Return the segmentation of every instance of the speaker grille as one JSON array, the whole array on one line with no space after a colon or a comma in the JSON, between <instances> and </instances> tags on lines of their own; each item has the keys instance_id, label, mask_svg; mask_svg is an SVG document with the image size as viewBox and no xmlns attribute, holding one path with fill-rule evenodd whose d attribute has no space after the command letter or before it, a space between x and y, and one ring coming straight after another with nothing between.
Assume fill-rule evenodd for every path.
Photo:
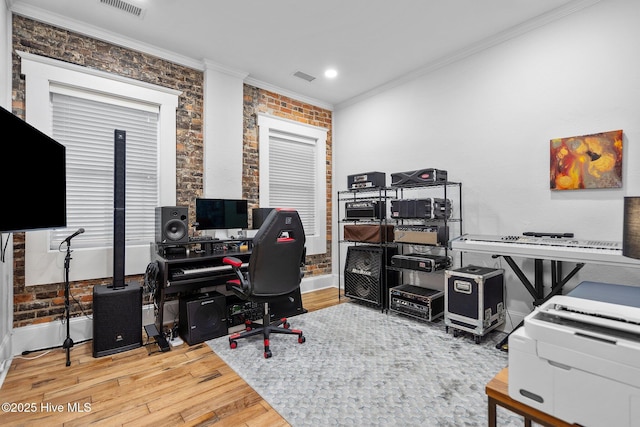
<instances>
[{"instance_id":1,"label":"speaker grille","mask_svg":"<svg viewBox=\"0 0 640 427\"><path fill-rule=\"evenodd\" d=\"M226 316L226 300L225 296L217 292L212 293L182 298L180 299L179 316L179 331L181 336L190 346L207 340L226 335L228 332L228 326Z\"/></svg>"},{"instance_id":2,"label":"speaker grille","mask_svg":"<svg viewBox=\"0 0 640 427\"><path fill-rule=\"evenodd\" d=\"M187 234L187 230L186 226L183 221L177 219L173 219L168 221L165 225L165 235L168 240L175 241L183 239Z\"/></svg>"},{"instance_id":3,"label":"speaker grille","mask_svg":"<svg viewBox=\"0 0 640 427\"><path fill-rule=\"evenodd\" d=\"M344 276L345 280L345 296L357 299L380 306L386 307L387 291L390 286L394 286L396 282L394 272L386 270L385 253L387 262L389 261L391 256L397 253L397 248L393 247L389 247L385 248L377 246L349 246L345 266Z\"/></svg>"},{"instance_id":4,"label":"speaker grille","mask_svg":"<svg viewBox=\"0 0 640 427\"><path fill-rule=\"evenodd\" d=\"M93 290L93 357L100 357L136 348L142 346L142 288L137 284L130 284L125 288L115 289L111 287L96 285Z\"/></svg>"}]
</instances>

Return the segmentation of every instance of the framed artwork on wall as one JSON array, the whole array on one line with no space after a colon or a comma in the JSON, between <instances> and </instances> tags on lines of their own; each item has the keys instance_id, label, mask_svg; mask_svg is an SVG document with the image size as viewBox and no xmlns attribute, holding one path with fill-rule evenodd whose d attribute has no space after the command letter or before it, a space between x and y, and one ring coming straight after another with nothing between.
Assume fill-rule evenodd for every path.
<instances>
[{"instance_id":1,"label":"framed artwork on wall","mask_svg":"<svg viewBox=\"0 0 640 427\"><path fill-rule=\"evenodd\" d=\"M611 131L588 135L551 139L550 144L550 190L567 190L613 188L622 188L622 169L623 151L622 130Z\"/></svg>"}]
</instances>

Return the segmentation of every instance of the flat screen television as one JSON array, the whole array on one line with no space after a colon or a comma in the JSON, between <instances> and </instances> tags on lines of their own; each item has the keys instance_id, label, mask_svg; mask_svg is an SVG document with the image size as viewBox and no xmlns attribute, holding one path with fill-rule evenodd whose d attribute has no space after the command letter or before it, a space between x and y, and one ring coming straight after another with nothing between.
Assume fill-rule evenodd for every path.
<instances>
[{"instance_id":1,"label":"flat screen television","mask_svg":"<svg viewBox=\"0 0 640 427\"><path fill-rule=\"evenodd\" d=\"M220 199L197 198L196 201L195 225L197 230L234 229L248 229L248 200Z\"/></svg>"},{"instance_id":2,"label":"flat screen television","mask_svg":"<svg viewBox=\"0 0 640 427\"><path fill-rule=\"evenodd\" d=\"M66 154L64 146L0 106L0 127L6 136L0 144L0 157L2 161L0 168L0 184L2 188L0 193L3 201L3 207L0 211L0 232L15 232L66 227Z\"/></svg>"}]
</instances>

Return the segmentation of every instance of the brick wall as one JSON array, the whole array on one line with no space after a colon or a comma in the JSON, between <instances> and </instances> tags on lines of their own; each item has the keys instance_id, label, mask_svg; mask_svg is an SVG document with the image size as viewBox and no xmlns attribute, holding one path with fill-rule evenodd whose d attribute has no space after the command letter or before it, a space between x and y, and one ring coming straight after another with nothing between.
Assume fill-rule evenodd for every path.
<instances>
[{"instance_id":1,"label":"brick wall","mask_svg":"<svg viewBox=\"0 0 640 427\"><path fill-rule=\"evenodd\" d=\"M203 147L202 124L203 98L203 73L153 56L114 45L18 16L13 15L12 109L19 117L25 118L25 80L20 74L20 60L15 51L24 51L112 73L182 91L176 113L177 123L176 160L177 176L176 205L189 206L190 223L194 222L195 206L192 206L196 197L202 196L203 186ZM250 207L256 207L258 200L258 157L255 112L263 112L331 129L331 117L331 112L266 91L245 84L244 93L244 143L243 196L250 201ZM62 318L64 311L64 282L25 287L24 267L24 233L15 233L14 238L14 327L53 321ZM327 254L307 257L307 275L331 274L331 130L327 140ZM112 278L73 282L70 286L72 317L91 314L93 286L109 284ZM141 280L141 277L130 277L126 280Z\"/></svg>"},{"instance_id":2,"label":"brick wall","mask_svg":"<svg viewBox=\"0 0 640 427\"><path fill-rule=\"evenodd\" d=\"M306 266L306 276L332 274L331 257L331 238L332 222L331 209L332 179L332 112L321 108L268 91L244 84L244 138L243 161L243 197L249 200L250 208L259 207L259 169L257 113L264 113L279 117L329 129L327 134L326 159L327 170L326 183L327 222L326 226L327 238L327 250L325 254L312 255L307 257Z\"/></svg>"},{"instance_id":3,"label":"brick wall","mask_svg":"<svg viewBox=\"0 0 640 427\"><path fill-rule=\"evenodd\" d=\"M203 147L202 124L203 98L203 73L153 56L114 45L18 16L13 14L12 97L13 112L25 118L25 80L20 74L20 58L14 51L22 51L56 59L158 85L182 91L176 113L177 123L177 135L176 156L177 178L176 199L178 205L188 205L195 200L195 195L201 196L203 187ZM15 233L14 238L14 327L53 321L62 317L64 313L64 282L44 285L25 286L24 262L25 256L24 233ZM70 291L73 298L71 306L71 317L91 314L93 286L111 283L111 277L97 280L71 282ZM126 280L140 280L142 277L130 277ZM195 206L190 206L190 215L195 212Z\"/></svg>"}]
</instances>

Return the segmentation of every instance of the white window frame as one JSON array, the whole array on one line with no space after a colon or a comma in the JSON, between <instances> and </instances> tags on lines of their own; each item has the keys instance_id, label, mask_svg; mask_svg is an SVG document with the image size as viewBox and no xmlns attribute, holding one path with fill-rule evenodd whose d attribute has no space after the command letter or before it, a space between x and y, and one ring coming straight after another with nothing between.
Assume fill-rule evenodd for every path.
<instances>
[{"instance_id":1,"label":"white window frame","mask_svg":"<svg viewBox=\"0 0 640 427\"><path fill-rule=\"evenodd\" d=\"M147 244L155 238L154 223L154 209L158 204L158 165L158 107L107 96L51 84L50 88L52 95L52 109L56 111L56 102L60 103L57 108L62 111L61 105L76 105L80 103L87 106L86 111L94 114L91 105L99 105L100 111L107 111L119 107L131 112L140 120L145 120L153 125L140 133L139 123L117 128L126 130L126 149L135 151L136 141L131 135L137 133L149 138L144 147L151 151L138 153L139 157L126 155L126 226L125 239L127 247L136 245ZM79 211L73 212L72 198L81 205L85 205L87 200L86 187L79 193L72 190L73 185L87 179L85 167L93 165L100 169L103 162L113 161L115 152L114 145L114 127L110 127L108 131L103 129L103 139L92 140L88 146L89 140L65 142L63 136L56 136L67 148L67 228L50 230L50 250L56 249L65 238L80 227L88 227L85 234L74 239L75 247L96 248L111 246L113 235L113 210L114 206L113 181L107 186L102 181L98 181L93 201L104 204L96 208L90 222L85 223L86 218L78 218ZM82 166L81 177L76 177L76 183L69 179L75 166L72 158L75 150L83 150L91 147L98 151L105 149L112 151L109 158L78 159ZM138 216L132 203L145 203L144 217ZM134 172L137 167L143 167L153 175L141 177ZM61 121L58 125L60 133L54 135L65 135L67 126L74 126ZM102 179L113 179L113 168L105 171ZM91 120L104 121L104 118L91 114ZM129 120L128 113L119 114L120 119ZM136 200L135 194L141 194L145 194L144 201L140 198ZM84 124L86 119L79 117L78 122ZM88 104L84 102L97 102L98 104ZM145 119L140 119L139 114L143 114ZM62 96L57 102L56 95Z\"/></svg>"},{"instance_id":2,"label":"white window frame","mask_svg":"<svg viewBox=\"0 0 640 427\"><path fill-rule=\"evenodd\" d=\"M326 168L326 143L328 129L264 114L258 114L259 162L260 180L259 185L260 207L278 207L270 205L269 182L270 177L269 168L269 141L271 132L299 135L315 141L316 149L316 191L315 195L316 205L315 226L316 234L308 234L305 229L306 241L306 255L323 254L327 253L326 240L326 217L327 213L326 190L327 173Z\"/></svg>"},{"instance_id":3,"label":"white window frame","mask_svg":"<svg viewBox=\"0 0 640 427\"><path fill-rule=\"evenodd\" d=\"M51 125L50 89L51 85L61 85L94 92L158 106L160 111L159 122L159 144L158 151L159 201L161 206L175 206L176 194L176 111L178 104L179 91L44 57L23 52L17 52L21 58L21 73L25 75L25 87L26 121L51 136ZM65 253L49 250L49 230L26 232L25 243L25 285L35 285L62 282L64 278L63 266ZM109 248L79 249L73 249L73 259L70 271L70 281L106 278L113 276L113 249ZM150 245L127 246L125 266L125 275L143 274L150 259Z\"/></svg>"}]
</instances>

